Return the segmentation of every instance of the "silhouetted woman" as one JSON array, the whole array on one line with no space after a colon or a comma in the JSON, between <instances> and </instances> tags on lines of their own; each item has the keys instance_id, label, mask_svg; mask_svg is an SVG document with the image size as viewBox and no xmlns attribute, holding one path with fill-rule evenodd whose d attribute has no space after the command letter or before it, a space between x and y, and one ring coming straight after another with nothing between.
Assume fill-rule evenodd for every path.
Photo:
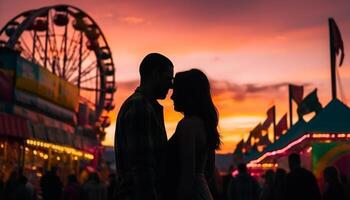
<instances>
[{"instance_id":1,"label":"silhouetted woman","mask_svg":"<svg viewBox=\"0 0 350 200\"><path fill-rule=\"evenodd\" d=\"M208 79L204 73L196 68L191 70L177 73L174 79L173 92L171 98L174 102L174 107L175 111L183 113L184 116L178 124L175 132L173 136L169 141L168 146L168 182L167 189L168 187L167 199L188 200L186 199L199 200L212 200L213 198L209 189L208 183L214 174L215 160L215 150L219 148L220 144L220 137L217 130L218 120L218 115L210 94L210 87Z\"/></svg>"}]
</instances>

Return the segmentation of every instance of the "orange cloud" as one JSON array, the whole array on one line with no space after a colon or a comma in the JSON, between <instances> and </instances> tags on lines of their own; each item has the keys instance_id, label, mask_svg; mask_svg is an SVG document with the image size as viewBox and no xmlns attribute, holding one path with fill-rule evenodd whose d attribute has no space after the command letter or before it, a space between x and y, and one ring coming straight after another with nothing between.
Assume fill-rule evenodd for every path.
<instances>
[{"instance_id":1,"label":"orange cloud","mask_svg":"<svg viewBox=\"0 0 350 200\"><path fill-rule=\"evenodd\" d=\"M119 19L123 22L125 22L129 24L140 24L145 23L145 20L143 18L130 16L128 17L123 17Z\"/></svg>"}]
</instances>

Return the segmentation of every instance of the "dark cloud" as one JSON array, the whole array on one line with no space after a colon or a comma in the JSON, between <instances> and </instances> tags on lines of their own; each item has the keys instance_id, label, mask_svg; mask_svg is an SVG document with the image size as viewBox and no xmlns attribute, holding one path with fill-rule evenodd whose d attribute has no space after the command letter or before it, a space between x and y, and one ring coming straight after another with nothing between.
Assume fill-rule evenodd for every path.
<instances>
[{"instance_id":1,"label":"dark cloud","mask_svg":"<svg viewBox=\"0 0 350 200\"><path fill-rule=\"evenodd\" d=\"M214 96L227 95L228 95L233 98L232 99L237 101L241 101L245 100L248 96L257 95L261 95L261 96L273 93L274 94L278 93L279 92L285 92L289 83L287 82L278 83L274 84L268 84L264 85L251 83L247 84L238 84L227 81L210 80L211 84L211 91ZM303 83L304 87L307 87L311 84L307 83Z\"/></svg>"},{"instance_id":2,"label":"dark cloud","mask_svg":"<svg viewBox=\"0 0 350 200\"><path fill-rule=\"evenodd\" d=\"M286 86L288 86L289 83L285 82L283 83L274 84L268 85L262 85L264 86L252 84L247 84L245 85L246 89L246 92L249 93L256 93L261 92L274 90L278 90L283 87Z\"/></svg>"}]
</instances>

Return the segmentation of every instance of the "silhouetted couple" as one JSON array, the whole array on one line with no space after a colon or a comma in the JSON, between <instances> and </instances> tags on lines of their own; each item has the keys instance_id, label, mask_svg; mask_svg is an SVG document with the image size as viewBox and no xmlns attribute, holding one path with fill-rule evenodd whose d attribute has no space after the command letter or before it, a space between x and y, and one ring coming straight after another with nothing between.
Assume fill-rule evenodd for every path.
<instances>
[{"instance_id":1,"label":"silhouetted couple","mask_svg":"<svg viewBox=\"0 0 350 200\"><path fill-rule=\"evenodd\" d=\"M157 53L151 53L144 58L139 67L141 79L140 85L132 95L123 103L118 115L116 127L115 145L117 166L120 184L117 192L119 199L141 200L178 200L196 199L213 200L207 182L214 175L215 160L215 150L219 148L220 138L217 130L218 120L218 115L211 98L209 81L205 74L197 69L177 73L173 79L173 63L166 57ZM156 100L165 98L170 88L174 88L171 98L174 102L174 111L181 112L184 116L178 124L173 136L168 142L164 123L163 108Z\"/></svg>"}]
</instances>

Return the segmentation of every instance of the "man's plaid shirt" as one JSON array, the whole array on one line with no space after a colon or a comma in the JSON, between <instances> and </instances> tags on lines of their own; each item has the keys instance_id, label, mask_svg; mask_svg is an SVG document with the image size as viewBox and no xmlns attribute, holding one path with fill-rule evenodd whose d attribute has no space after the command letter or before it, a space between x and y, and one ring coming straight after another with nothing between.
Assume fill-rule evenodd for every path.
<instances>
[{"instance_id":1,"label":"man's plaid shirt","mask_svg":"<svg viewBox=\"0 0 350 200\"><path fill-rule=\"evenodd\" d=\"M120 110L118 115L116 127L115 144L117 167L118 174L120 178L121 184L119 194L127 199L160 199L161 194L160 190L161 184L164 179L165 169L165 151L167 139L164 125L163 108L156 100L150 100L143 94L141 89L137 88L135 92L125 101Z\"/></svg>"}]
</instances>

